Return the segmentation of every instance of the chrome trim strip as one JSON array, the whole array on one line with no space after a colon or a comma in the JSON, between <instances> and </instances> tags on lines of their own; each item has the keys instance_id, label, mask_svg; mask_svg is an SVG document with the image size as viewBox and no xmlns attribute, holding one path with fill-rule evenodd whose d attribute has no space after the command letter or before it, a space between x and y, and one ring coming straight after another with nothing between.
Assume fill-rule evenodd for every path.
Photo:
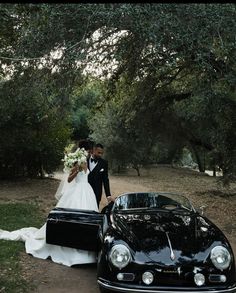
<instances>
[{"instance_id":1,"label":"chrome trim strip","mask_svg":"<svg viewBox=\"0 0 236 293\"><path fill-rule=\"evenodd\" d=\"M64 210L52 210L51 209L50 214L65 213L65 214L67 213L71 214L86 215L88 214L93 216L94 215L96 216L102 214L98 212L97 212L94 210L77 210L73 209L69 210L70 209L66 209ZM93 213L88 213L91 212Z\"/></svg>"},{"instance_id":2,"label":"chrome trim strip","mask_svg":"<svg viewBox=\"0 0 236 293\"><path fill-rule=\"evenodd\" d=\"M165 232L166 236L167 236L168 242L170 249L171 255L170 257L173 261L175 258L175 257L172 247L171 242L169 237L168 232Z\"/></svg>"},{"instance_id":3,"label":"chrome trim strip","mask_svg":"<svg viewBox=\"0 0 236 293\"><path fill-rule=\"evenodd\" d=\"M147 286L146 288L148 289L136 289L124 288L111 285L101 281L102 280L97 280L98 284L105 289L112 290L117 292L121 292L128 293L126 292L137 293L231 293L236 292L236 286L230 289L214 290L215 289L204 290L198 289L190 291L180 290L161 290L157 289L155 290L151 289L149 290Z\"/></svg>"},{"instance_id":4,"label":"chrome trim strip","mask_svg":"<svg viewBox=\"0 0 236 293\"><path fill-rule=\"evenodd\" d=\"M49 223L50 222L61 223L74 223L82 225L93 226L100 226L100 224L99 223L83 222L79 222L75 220L68 220L57 218L56 219L52 218L48 218Z\"/></svg>"}]
</instances>

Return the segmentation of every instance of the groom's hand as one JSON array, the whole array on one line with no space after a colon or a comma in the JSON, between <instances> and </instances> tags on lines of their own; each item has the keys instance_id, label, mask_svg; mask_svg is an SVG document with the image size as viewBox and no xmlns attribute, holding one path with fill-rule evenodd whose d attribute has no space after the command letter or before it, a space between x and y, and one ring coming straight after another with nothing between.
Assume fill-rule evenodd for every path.
<instances>
[{"instance_id":1,"label":"groom's hand","mask_svg":"<svg viewBox=\"0 0 236 293\"><path fill-rule=\"evenodd\" d=\"M108 203L112 202L113 201L115 200L111 197L113 196L108 196L107 199Z\"/></svg>"}]
</instances>

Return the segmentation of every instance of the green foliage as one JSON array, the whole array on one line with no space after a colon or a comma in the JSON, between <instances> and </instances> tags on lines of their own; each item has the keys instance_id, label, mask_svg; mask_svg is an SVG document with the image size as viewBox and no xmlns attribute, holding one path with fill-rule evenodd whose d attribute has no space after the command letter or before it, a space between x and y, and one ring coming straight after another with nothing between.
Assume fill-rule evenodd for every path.
<instances>
[{"instance_id":1,"label":"green foliage","mask_svg":"<svg viewBox=\"0 0 236 293\"><path fill-rule=\"evenodd\" d=\"M102 112L96 114L91 120L90 123L90 128L94 131L91 135L92 139L105 145L106 149L106 156L109 160L111 164L111 168L114 170L118 170L125 166L130 166L136 169L139 175L139 167L149 163L149 150L152 145L148 139L140 133L138 129L131 128L127 125L126 120L119 112L119 106L114 102L109 102L106 106Z\"/></svg>"},{"instance_id":2,"label":"green foliage","mask_svg":"<svg viewBox=\"0 0 236 293\"><path fill-rule=\"evenodd\" d=\"M143 133L147 130L146 134L172 145L172 149L180 149L184 146L189 147L196 157L201 171L205 169L202 152L209 157L209 162L214 152L214 164L221 167L225 176L235 174L235 146L236 141L235 132L235 100L231 98L235 91L235 41L232 27L236 28L235 21L231 19L235 12L235 5L225 5L222 11L220 5L196 4L177 5L169 4L151 5L138 6L129 6L129 17L135 20L129 25L128 34L123 37L126 46L118 46L120 63L117 71L120 75L116 77L117 82L112 94L119 92L119 84L125 82L133 87L134 91L127 99L122 110L123 116L128 117L129 127L136 128ZM223 23L230 24L227 28Z\"/></svg>"},{"instance_id":3,"label":"green foliage","mask_svg":"<svg viewBox=\"0 0 236 293\"><path fill-rule=\"evenodd\" d=\"M7 292L17 293L30 292L30 289L31 285L26 282L21 276L21 274L19 262L19 253L24 250L23 249L23 244L21 243L15 243L1 240L0 243L0 261L1 267L0 288L1 290Z\"/></svg>"},{"instance_id":4,"label":"green foliage","mask_svg":"<svg viewBox=\"0 0 236 293\"><path fill-rule=\"evenodd\" d=\"M29 176L43 176L44 171L49 172L53 171L60 163L62 156L64 147L68 139L70 134L66 119L61 112L59 107L54 102L55 98L53 92L50 93L47 84L47 80L42 78L42 84L35 76L40 73L36 71L28 75L27 72L23 75L2 83L2 89L0 95L1 106L0 109L0 127L1 131L0 146L0 177Z\"/></svg>"},{"instance_id":5,"label":"green foliage","mask_svg":"<svg viewBox=\"0 0 236 293\"><path fill-rule=\"evenodd\" d=\"M118 160L128 163L125 157L140 161L146 144L146 154L153 147L164 148L158 154L170 162L185 146L192 151L199 165L199 169L204 171L202 160L202 152L206 154L209 165L221 166L225 177L235 174L236 161L235 150L236 139L235 134L235 50L236 12L235 5L231 3L224 4L192 3L183 4L169 3L152 3L142 4L138 3L78 4L39 4L0 4L0 14L3 18L0 51L1 55L23 57L45 57L45 62L39 59L29 60L27 64L2 58L1 63L8 66L6 70L1 69L2 77L14 71L14 79L28 68L32 72L40 65L47 70L49 88L54 90L42 96L52 98L54 105L60 106L60 111L55 111L60 118L65 117L70 113L69 122L73 129L73 138L87 137L89 135L104 143L108 147L107 151L112 153L111 147L119 146L115 152ZM102 87L103 95L88 82L82 91L83 80L81 76L86 65L94 65L107 80ZM7 123L12 107L8 101L1 119ZM37 96L45 91L39 87L32 87L32 96ZM61 58L49 58L50 54L61 48ZM137 157L130 150L123 145L129 145L130 149L136 149ZM16 136L16 125L11 135ZM30 88L21 84L20 89ZM11 141L11 136L6 139Z\"/></svg>"},{"instance_id":6,"label":"green foliage","mask_svg":"<svg viewBox=\"0 0 236 293\"><path fill-rule=\"evenodd\" d=\"M71 97L72 108L71 111L71 123L73 131L72 134L72 139L77 140L88 138L90 133L90 129L88 123L91 118L96 110L97 105L101 99L102 91L101 86L101 82L94 80L88 80L87 84L85 84L81 87L75 89L72 94Z\"/></svg>"},{"instance_id":7,"label":"green foliage","mask_svg":"<svg viewBox=\"0 0 236 293\"><path fill-rule=\"evenodd\" d=\"M10 231L13 230L21 229L23 227L28 227L29 225L35 227L40 227L40 226L43 222L43 217L39 214L38 209L38 205L33 202L27 204L23 203L11 203L1 204L0 206L1 216L0 223L1 229Z\"/></svg>"},{"instance_id":8,"label":"green foliage","mask_svg":"<svg viewBox=\"0 0 236 293\"><path fill-rule=\"evenodd\" d=\"M10 241L0 240L0 264L1 270L0 285L0 289L6 292L18 293L22 292L29 292L32 288L31 284L28 284L22 276L20 263L19 261L20 257L20 253L24 251L24 244L20 242L16 242ZM5 229L9 231L15 230L24 227L28 226L35 227L40 227L43 222L43 218L41 214L39 214L38 207L36 204L32 203L24 204L26 203L8 203L6 204L0 204L0 212L1 216L0 221L0 225L1 229Z\"/></svg>"}]
</instances>

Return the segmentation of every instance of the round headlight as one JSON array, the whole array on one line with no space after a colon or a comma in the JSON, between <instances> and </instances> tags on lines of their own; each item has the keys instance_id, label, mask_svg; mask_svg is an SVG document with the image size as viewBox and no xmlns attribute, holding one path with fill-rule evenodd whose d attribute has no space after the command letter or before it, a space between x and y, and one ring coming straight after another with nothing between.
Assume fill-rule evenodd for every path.
<instances>
[{"instance_id":1,"label":"round headlight","mask_svg":"<svg viewBox=\"0 0 236 293\"><path fill-rule=\"evenodd\" d=\"M109 259L114 266L120 269L125 268L123 267L127 266L131 259L131 255L129 250L125 245L121 244L116 244L118 245L114 245L111 250L109 255Z\"/></svg>"},{"instance_id":2,"label":"round headlight","mask_svg":"<svg viewBox=\"0 0 236 293\"><path fill-rule=\"evenodd\" d=\"M124 279L124 275L122 273L118 273L120 274L117 274L117 278L120 282L121 281Z\"/></svg>"},{"instance_id":3,"label":"round headlight","mask_svg":"<svg viewBox=\"0 0 236 293\"><path fill-rule=\"evenodd\" d=\"M211 257L210 255L211 260L215 267L221 270L227 269L229 266L231 261L231 257L229 252L225 247L221 246L215 246L211 251Z\"/></svg>"},{"instance_id":4,"label":"round headlight","mask_svg":"<svg viewBox=\"0 0 236 293\"><path fill-rule=\"evenodd\" d=\"M149 285L153 282L154 278L153 274L150 272L145 272L144 274L143 272L142 278L143 282L147 285Z\"/></svg>"},{"instance_id":5,"label":"round headlight","mask_svg":"<svg viewBox=\"0 0 236 293\"><path fill-rule=\"evenodd\" d=\"M203 274L199 273L198 273L194 275L194 280L196 285L198 286L202 286L205 282L205 278Z\"/></svg>"}]
</instances>

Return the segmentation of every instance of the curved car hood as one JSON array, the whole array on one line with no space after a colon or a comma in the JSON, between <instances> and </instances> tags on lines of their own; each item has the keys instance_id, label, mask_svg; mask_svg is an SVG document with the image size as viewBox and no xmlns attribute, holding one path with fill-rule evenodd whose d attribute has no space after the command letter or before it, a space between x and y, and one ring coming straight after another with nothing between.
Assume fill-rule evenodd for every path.
<instances>
[{"instance_id":1,"label":"curved car hood","mask_svg":"<svg viewBox=\"0 0 236 293\"><path fill-rule=\"evenodd\" d=\"M217 227L213 225L210 221L196 213L185 213L161 212L157 212L132 214L118 214L114 217L115 225L118 226L120 231L125 231L124 236L131 247L135 251L137 255L145 253L148 258L153 261L157 261L157 254L160 261L166 264L173 264L173 261L177 262L181 259L182 264L184 261L188 262L193 260L204 261L215 241L222 241L224 236Z\"/></svg>"}]
</instances>

